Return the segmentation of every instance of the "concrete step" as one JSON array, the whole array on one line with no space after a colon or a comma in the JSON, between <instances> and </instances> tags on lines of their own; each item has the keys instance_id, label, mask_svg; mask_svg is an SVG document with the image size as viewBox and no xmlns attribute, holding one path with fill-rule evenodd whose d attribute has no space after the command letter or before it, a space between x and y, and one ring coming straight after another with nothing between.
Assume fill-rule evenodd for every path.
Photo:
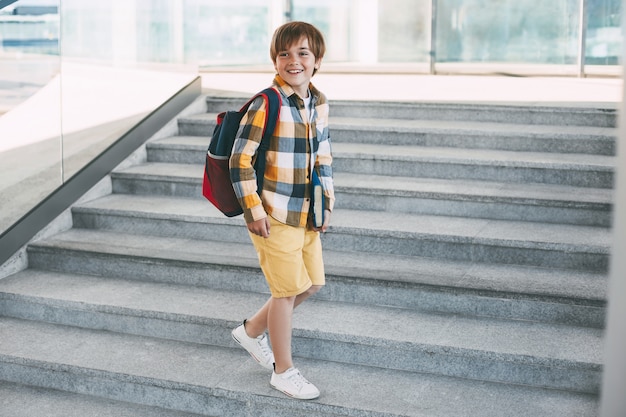
<instances>
[{"instance_id":1,"label":"concrete step","mask_svg":"<svg viewBox=\"0 0 626 417\"><path fill-rule=\"evenodd\" d=\"M146 145L147 156L148 162L158 162L178 164L191 164L204 166L210 139L202 136L181 136L168 137L148 142Z\"/></svg>"},{"instance_id":2,"label":"concrete step","mask_svg":"<svg viewBox=\"0 0 626 417\"><path fill-rule=\"evenodd\" d=\"M362 252L347 252L324 248L325 269L329 285L316 297L332 302L376 305L434 313L455 314L465 316L534 321L600 328L604 327L607 278L605 274L587 272L444 260ZM215 240L194 240L183 237L174 238L85 229L74 229L28 246L29 268L69 274L88 274L105 278L132 279L169 284L205 287L218 290L264 293L267 287L254 250L250 243L227 242L216 227Z\"/></svg>"},{"instance_id":3,"label":"concrete step","mask_svg":"<svg viewBox=\"0 0 626 417\"><path fill-rule=\"evenodd\" d=\"M478 380L509 383L598 394L601 377L602 330L561 325L437 314L379 306L348 304L312 299L295 312L293 327L293 347L295 356L319 360L465 378ZM242 319L249 316L267 300L268 295L128 280L103 279L96 277L31 272L17 275L0 284L3 316L50 322L67 325L228 347L235 347L229 333Z\"/></svg>"},{"instance_id":4,"label":"concrete step","mask_svg":"<svg viewBox=\"0 0 626 417\"><path fill-rule=\"evenodd\" d=\"M616 129L584 126L571 126L521 125L498 123L489 123L470 121L400 120L385 119L381 120L340 118L331 118L332 134L332 143L359 143L393 145L436 147L447 147L477 149L487 149L529 152L564 153L576 153L606 155L615 155Z\"/></svg>"},{"instance_id":5,"label":"concrete step","mask_svg":"<svg viewBox=\"0 0 626 417\"><path fill-rule=\"evenodd\" d=\"M506 123L442 120L350 118L332 117L330 121L332 143L357 143L414 146L463 148L555 153L577 153L607 155L615 155L616 129L610 128L583 126L521 125ZM179 120L180 135L210 137L213 131L217 114L207 113L184 117Z\"/></svg>"},{"instance_id":6,"label":"concrete step","mask_svg":"<svg viewBox=\"0 0 626 417\"><path fill-rule=\"evenodd\" d=\"M278 417L323 416L361 416L365 417L478 415L486 417L501 416L504 409L509 416L596 415L598 405L597 396L511 385L451 378L433 375L302 359L298 357L298 365L304 375L320 387L322 394L319 399L307 402L291 400L269 387L269 374L252 361L244 350L138 336L124 335L107 331L83 329L7 318L1 318L0 331L4 336L0 348L0 367L5 380L29 381L33 385L75 392L88 391L94 395L121 401L128 401L210 416L228 417L261 415Z\"/></svg>"},{"instance_id":7,"label":"concrete step","mask_svg":"<svg viewBox=\"0 0 626 417\"><path fill-rule=\"evenodd\" d=\"M444 180L427 178L397 177L344 173L336 173L335 178L336 209L362 209L400 213L429 214L483 218L610 227L612 217L612 190L541 184L511 184L488 181L472 181L461 179ZM116 171L111 174L114 193L124 194L177 196L191 198L201 196L203 165L196 164L151 162Z\"/></svg>"},{"instance_id":8,"label":"concrete step","mask_svg":"<svg viewBox=\"0 0 626 417\"><path fill-rule=\"evenodd\" d=\"M183 412L151 406L147 406L133 403L113 400L106 398L55 389L44 388L0 381L0 398L2 398L2 407L0 411L0 417L96 417L199 417L200 414Z\"/></svg>"},{"instance_id":9,"label":"concrete step","mask_svg":"<svg viewBox=\"0 0 626 417\"><path fill-rule=\"evenodd\" d=\"M418 146L394 146L352 143L333 143L333 168L336 173L355 173L373 175L448 179L462 179L514 183L538 183L581 187L609 189L613 187L614 175L615 157L602 155L564 154L537 152L519 152L496 150L424 147ZM150 144L148 158L153 162L204 164L209 140L198 136L184 136L179 138L170 138Z\"/></svg>"},{"instance_id":10,"label":"concrete step","mask_svg":"<svg viewBox=\"0 0 626 417\"><path fill-rule=\"evenodd\" d=\"M578 187L605 188L613 188L615 157L608 156L573 154L559 154L447 148L432 148L409 146L389 146L339 143L333 145L333 167L336 172L347 172L379 175L452 179L466 179L515 183L531 183L554 184Z\"/></svg>"},{"instance_id":11,"label":"concrete step","mask_svg":"<svg viewBox=\"0 0 626 417\"><path fill-rule=\"evenodd\" d=\"M333 214L331 227L324 237L324 248L334 250L415 256L464 261L522 265L603 272L607 271L611 240L610 229L598 227L550 224L409 214L390 216L384 212L360 210L336 210ZM187 199L162 196L145 196L111 195L73 208L75 227L97 228L122 232L211 240L220 239L227 242L247 242L249 238L243 220L236 218L226 218L207 201L200 198Z\"/></svg>"},{"instance_id":12,"label":"concrete step","mask_svg":"<svg viewBox=\"0 0 626 417\"><path fill-rule=\"evenodd\" d=\"M441 120L454 121L466 121L520 124L575 126L615 127L618 113L617 106L608 102L596 105L586 103L565 105L561 103L552 105L548 104L528 103L530 104L508 103L489 104L485 103L417 102L385 102L330 100L331 116L336 117L355 117L375 119ZM239 109L249 97L215 97L207 96L207 111L211 113L219 113L223 111Z\"/></svg>"}]
</instances>

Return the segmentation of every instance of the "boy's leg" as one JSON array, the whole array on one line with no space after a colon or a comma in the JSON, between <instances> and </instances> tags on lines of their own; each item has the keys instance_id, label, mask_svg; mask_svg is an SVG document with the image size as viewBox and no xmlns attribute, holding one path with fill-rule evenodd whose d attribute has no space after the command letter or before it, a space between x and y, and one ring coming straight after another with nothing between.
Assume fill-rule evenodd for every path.
<instances>
[{"instance_id":1,"label":"boy's leg","mask_svg":"<svg viewBox=\"0 0 626 417\"><path fill-rule=\"evenodd\" d=\"M272 298L269 305L267 320L269 333L275 360L275 372L281 374L293 366L291 349L292 327L292 318L295 300L296 297L285 297L283 298Z\"/></svg>"},{"instance_id":2,"label":"boy's leg","mask_svg":"<svg viewBox=\"0 0 626 417\"><path fill-rule=\"evenodd\" d=\"M268 369L273 369L273 365L276 361L272 349L269 345L265 332L269 327L269 323L274 317L270 314L272 305L284 298L275 298L271 297L265 304L255 315L233 330L232 336L235 341L250 353L253 358L262 366ZM274 321L278 327L272 332L276 341L271 344L276 345L281 353L281 359L277 362L287 364L291 363L291 330L290 326L288 335L282 327L284 323ZM283 315L289 319L288 323L291 327L291 318L294 308L316 292L322 287L318 286L314 286L297 296L287 297L289 308L284 312L282 306L279 308L280 314L279 318ZM283 346L288 346L287 351Z\"/></svg>"},{"instance_id":3,"label":"boy's leg","mask_svg":"<svg viewBox=\"0 0 626 417\"><path fill-rule=\"evenodd\" d=\"M293 366L291 346L292 332L292 314L295 307L296 296L280 298L274 298L270 301L268 319L269 331L275 358L274 371L270 380L270 385L274 388L282 392L291 397L301 399L313 399L319 397L320 393L319 389L302 376L298 369ZM303 295L302 301L305 299Z\"/></svg>"},{"instance_id":4,"label":"boy's leg","mask_svg":"<svg viewBox=\"0 0 626 417\"><path fill-rule=\"evenodd\" d=\"M264 333L268 328L269 310L273 297L270 297L266 303L251 317L246 320L245 328L247 333L250 337L257 337ZM306 291L296 296L293 306L294 309L311 296L318 292L323 287L315 285L312 286Z\"/></svg>"}]
</instances>

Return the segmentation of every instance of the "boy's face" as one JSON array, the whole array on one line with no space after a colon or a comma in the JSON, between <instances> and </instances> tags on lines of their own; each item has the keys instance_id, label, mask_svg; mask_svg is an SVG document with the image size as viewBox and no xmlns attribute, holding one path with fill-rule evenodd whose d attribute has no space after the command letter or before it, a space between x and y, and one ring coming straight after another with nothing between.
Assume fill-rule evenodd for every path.
<instances>
[{"instance_id":1,"label":"boy's face","mask_svg":"<svg viewBox=\"0 0 626 417\"><path fill-rule=\"evenodd\" d=\"M317 59L313 54L309 48L308 38L303 36L299 41L295 42L286 50L278 52L274 65L276 70L283 80L289 84L300 97L306 98L309 84L315 69L318 69L322 59Z\"/></svg>"}]
</instances>

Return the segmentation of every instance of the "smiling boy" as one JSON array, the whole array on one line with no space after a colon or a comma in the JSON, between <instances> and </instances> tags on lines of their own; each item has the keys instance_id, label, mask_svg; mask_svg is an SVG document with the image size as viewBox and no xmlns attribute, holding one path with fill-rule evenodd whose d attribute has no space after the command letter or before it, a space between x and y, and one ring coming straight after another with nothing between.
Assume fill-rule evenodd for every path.
<instances>
[{"instance_id":1,"label":"smiling boy","mask_svg":"<svg viewBox=\"0 0 626 417\"><path fill-rule=\"evenodd\" d=\"M233 339L248 351L259 364L273 371L270 381L271 386L291 397L301 399L314 399L320 395L319 390L294 367L291 348L293 310L325 284L325 279L320 232L325 232L329 225L334 199L331 163L332 159L328 125L329 106L326 97L311 84L311 79L320 67L325 50L323 35L313 26L304 22L290 22L278 28L273 35L270 53L277 74L272 85L281 94L282 104L279 121L266 151L266 165L262 190L258 191L253 163L261 138L267 110L263 99L255 100L242 120L238 137L234 145L230 163L231 178L235 192L244 211L244 218L272 296L258 311L232 332ZM316 229L311 225L311 180L314 169L324 187L324 224ZM265 331L269 331L272 348L268 343Z\"/></svg>"}]
</instances>

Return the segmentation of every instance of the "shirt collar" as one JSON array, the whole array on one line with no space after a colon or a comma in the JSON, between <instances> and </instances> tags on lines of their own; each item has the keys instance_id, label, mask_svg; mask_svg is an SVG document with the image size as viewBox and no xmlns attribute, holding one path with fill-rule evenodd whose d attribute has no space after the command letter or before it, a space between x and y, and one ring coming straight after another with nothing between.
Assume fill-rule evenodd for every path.
<instances>
[{"instance_id":1,"label":"shirt collar","mask_svg":"<svg viewBox=\"0 0 626 417\"><path fill-rule=\"evenodd\" d=\"M285 81L277 74L274 79L273 84L275 86L280 90L288 97L295 96L299 98L291 86ZM311 96L311 101L313 105L317 102L321 94L319 90L311 83L309 83L309 89Z\"/></svg>"}]
</instances>

